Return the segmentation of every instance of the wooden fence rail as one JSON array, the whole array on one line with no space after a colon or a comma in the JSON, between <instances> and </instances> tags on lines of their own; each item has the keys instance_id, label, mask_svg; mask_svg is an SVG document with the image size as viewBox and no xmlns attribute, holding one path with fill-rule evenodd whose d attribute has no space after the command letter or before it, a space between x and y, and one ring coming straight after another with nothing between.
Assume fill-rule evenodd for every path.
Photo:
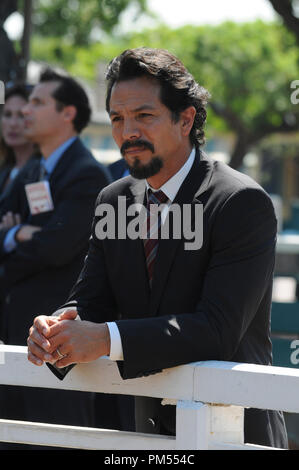
<instances>
[{"instance_id":1,"label":"wooden fence rail","mask_svg":"<svg viewBox=\"0 0 299 470\"><path fill-rule=\"evenodd\" d=\"M59 381L46 366L36 367L27 360L27 347L0 345L0 384L97 392L156 397L176 407L177 412L176 437L99 429L5 420L0 420L0 441L67 447L79 449L132 450L150 450L245 449L270 449L267 447L252 445L244 443L243 426L244 408L249 407L264 409L281 410L286 412L299 413L299 370L292 368L276 367L215 361L198 362L165 370L158 374L138 379L122 380L116 364L108 358L101 358L91 363L76 365L63 381Z\"/></svg>"}]
</instances>

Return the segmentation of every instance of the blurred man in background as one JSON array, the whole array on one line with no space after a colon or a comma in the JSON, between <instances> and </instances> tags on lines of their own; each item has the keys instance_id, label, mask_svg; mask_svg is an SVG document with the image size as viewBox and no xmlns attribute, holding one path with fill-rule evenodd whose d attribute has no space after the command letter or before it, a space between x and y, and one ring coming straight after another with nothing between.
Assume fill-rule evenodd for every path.
<instances>
[{"instance_id":1,"label":"blurred man in background","mask_svg":"<svg viewBox=\"0 0 299 470\"><path fill-rule=\"evenodd\" d=\"M24 109L26 137L39 146L42 155L41 159L31 161L16 178L9 198L5 201L0 216L5 215L5 223L0 232L0 284L3 303L2 338L7 345L26 345L28 330L36 313L50 313L64 300L79 274L86 254L96 195L110 180L107 170L95 159L81 141L79 135L89 122L91 111L86 93L78 83L71 78L47 70L41 76L40 83L35 86ZM72 392L2 387L0 404L1 418L89 426L94 423L93 395L76 392Z\"/></svg>"}]
</instances>

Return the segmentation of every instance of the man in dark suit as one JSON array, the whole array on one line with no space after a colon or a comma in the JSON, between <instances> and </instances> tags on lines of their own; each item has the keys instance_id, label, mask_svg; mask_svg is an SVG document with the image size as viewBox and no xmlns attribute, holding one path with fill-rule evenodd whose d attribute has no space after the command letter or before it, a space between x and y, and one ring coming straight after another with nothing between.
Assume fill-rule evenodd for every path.
<instances>
[{"instance_id":1,"label":"man in dark suit","mask_svg":"<svg viewBox=\"0 0 299 470\"><path fill-rule=\"evenodd\" d=\"M127 165L124 159L122 158L121 158L112 163L108 166L109 171L114 181L129 175L129 170Z\"/></svg>"},{"instance_id":2,"label":"man in dark suit","mask_svg":"<svg viewBox=\"0 0 299 470\"><path fill-rule=\"evenodd\" d=\"M55 317L38 316L30 330L28 341L28 359L38 366L49 360L49 367L62 379L74 363L91 361L106 354L118 361L119 372L124 379L145 376L173 366L209 359L271 365L270 316L272 280L275 253L276 221L271 200L260 186L248 177L206 156L200 149L204 141L203 129L206 118L207 91L198 85L179 60L166 51L140 48L126 51L111 62L107 72L108 86L106 106L111 119L113 136L130 169L131 175L105 187L98 197L89 250L84 267L63 312ZM245 409L245 442L287 448L287 438L282 414L277 411ZM176 431L174 411L171 406L161 406L158 399L136 398L136 430L172 434ZM147 214L152 215L160 200L164 201L158 218L151 219L144 237L143 205L150 203ZM162 222L162 232L157 246L155 241ZM133 232L132 226L139 227L137 235ZM81 321L73 321L79 313ZM125 225L121 219L126 214ZM81 341L83 333L86 341Z\"/></svg>"},{"instance_id":3,"label":"man in dark suit","mask_svg":"<svg viewBox=\"0 0 299 470\"><path fill-rule=\"evenodd\" d=\"M17 213L20 224L9 223L0 232L0 282L3 301L2 338L6 344L25 345L29 327L36 315L43 312L49 314L64 301L81 270L87 251L94 206L98 192L111 181L107 171L91 154L81 141L79 135L89 122L91 112L87 96L81 86L70 77L64 77L48 70L42 74L40 82L34 89L24 110L27 137L39 145L42 155L42 159L32 159L16 178L13 189L1 209L3 214L9 214L11 221ZM1 397L1 417L66 424L93 425L93 397L87 394L38 390L9 389L5 388ZM49 191L48 206L42 207L45 189ZM28 189L37 190L31 200ZM40 206L38 210L34 209L37 202Z\"/></svg>"}]
</instances>

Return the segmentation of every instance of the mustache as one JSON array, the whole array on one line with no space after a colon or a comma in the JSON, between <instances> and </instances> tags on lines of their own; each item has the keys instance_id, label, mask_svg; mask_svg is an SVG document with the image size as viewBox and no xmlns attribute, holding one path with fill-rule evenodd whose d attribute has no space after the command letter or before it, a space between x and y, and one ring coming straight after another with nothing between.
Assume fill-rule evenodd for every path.
<instances>
[{"instance_id":1,"label":"mustache","mask_svg":"<svg viewBox=\"0 0 299 470\"><path fill-rule=\"evenodd\" d=\"M135 147L145 148L149 149L153 154L154 152L154 145L149 142L145 141L141 139L137 139L133 141L128 141L124 142L120 149L121 154L124 155L125 151L129 149L130 148Z\"/></svg>"}]
</instances>

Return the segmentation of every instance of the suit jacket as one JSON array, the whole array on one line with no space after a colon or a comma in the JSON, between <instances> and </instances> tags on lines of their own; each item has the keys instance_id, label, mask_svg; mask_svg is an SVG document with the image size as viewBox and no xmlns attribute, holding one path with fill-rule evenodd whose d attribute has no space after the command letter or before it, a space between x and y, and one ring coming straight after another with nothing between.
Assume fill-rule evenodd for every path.
<instances>
[{"instance_id":1,"label":"suit jacket","mask_svg":"<svg viewBox=\"0 0 299 470\"><path fill-rule=\"evenodd\" d=\"M12 166L8 165L3 165L0 169L0 195L1 195L4 189L4 186L10 173L12 169Z\"/></svg>"},{"instance_id":2,"label":"suit jacket","mask_svg":"<svg viewBox=\"0 0 299 470\"><path fill-rule=\"evenodd\" d=\"M34 235L31 241L18 244L16 250L8 254L3 251L3 243L7 230L0 231L0 267L1 273L0 284L3 298L4 340L10 344L25 345L29 329L35 316L42 313L51 314L68 294L80 271L87 251L95 200L99 191L111 181L104 167L95 160L91 154L78 138L64 153L50 177L49 182L55 210L31 216L25 192L25 185L38 180L40 164L38 159L31 160L15 179L13 190L1 208L0 216L10 210L21 215L22 222L42 227L42 230Z\"/></svg>"},{"instance_id":3,"label":"suit jacket","mask_svg":"<svg viewBox=\"0 0 299 470\"><path fill-rule=\"evenodd\" d=\"M123 177L124 172L128 169L128 167L124 159L122 158L118 160L109 165L108 168L114 181L119 179Z\"/></svg>"},{"instance_id":4,"label":"suit jacket","mask_svg":"<svg viewBox=\"0 0 299 470\"><path fill-rule=\"evenodd\" d=\"M7 165L2 167L0 171L0 213L3 214L2 207L4 206L5 209L5 200L10 197L11 191L13 190L14 184L14 180L10 181L5 187L5 185L12 169L13 169L13 166L11 166ZM35 151L32 156L29 160L24 166L23 168L27 167L28 162L30 166L30 163L31 159L40 159L40 155L39 151Z\"/></svg>"},{"instance_id":5,"label":"suit jacket","mask_svg":"<svg viewBox=\"0 0 299 470\"><path fill-rule=\"evenodd\" d=\"M95 216L88 255L82 272L66 305L77 305L80 316L98 322L116 320L120 332L125 360L118 363L120 374L125 379L149 375L170 367L202 360L216 360L262 364L271 364L272 356L270 334L270 311L276 235L276 220L271 200L260 186L247 176L238 172L198 151L192 168L182 185L174 201L182 208L184 204L190 204L192 209L199 203L203 208L203 242L201 248L196 250L185 250L185 238L160 240L156 261L152 289L149 288L142 240L125 238L107 239L100 240L97 236L97 224L100 218ZM281 413L246 409L245 424L245 440L249 442L280 447L287 447L284 423ZM128 207L134 203L144 201L145 183L129 176L113 183L104 189L98 197L97 205L104 203L112 205L117 213L119 196L124 196ZM148 416L154 423L157 419L170 432L174 430L174 410L152 399L150 409L153 414Z\"/></svg>"}]
</instances>

